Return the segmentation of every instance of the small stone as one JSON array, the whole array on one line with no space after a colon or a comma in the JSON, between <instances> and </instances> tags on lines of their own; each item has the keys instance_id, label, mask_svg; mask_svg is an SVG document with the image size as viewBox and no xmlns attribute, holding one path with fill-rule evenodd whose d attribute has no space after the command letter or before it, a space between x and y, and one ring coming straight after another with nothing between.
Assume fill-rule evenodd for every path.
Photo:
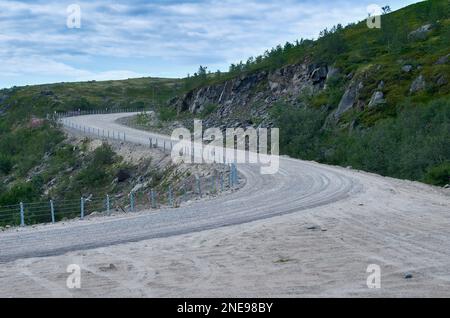
<instances>
[{"instance_id":1,"label":"small stone","mask_svg":"<svg viewBox=\"0 0 450 318\"><path fill-rule=\"evenodd\" d=\"M104 272L107 271L113 271L117 270L117 267L113 264L112 263L108 265L110 266L101 267L98 269Z\"/></svg>"},{"instance_id":2,"label":"small stone","mask_svg":"<svg viewBox=\"0 0 450 318\"><path fill-rule=\"evenodd\" d=\"M408 65L404 65L402 68L402 72L403 71L407 73L408 73L412 71L413 67L412 65L406 64Z\"/></svg>"},{"instance_id":3,"label":"small stone","mask_svg":"<svg viewBox=\"0 0 450 318\"><path fill-rule=\"evenodd\" d=\"M440 77L439 75L436 81L436 84L439 86L443 86L447 84L448 82L444 75L440 75Z\"/></svg>"},{"instance_id":4,"label":"small stone","mask_svg":"<svg viewBox=\"0 0 450 318\"><path fill-rule=\"evenodd\" d=\"M446 55L438 59L435 64L438 65L440 65L448 63L448 62L450 58L450 54Z\"/></svg>"}]
</instances>

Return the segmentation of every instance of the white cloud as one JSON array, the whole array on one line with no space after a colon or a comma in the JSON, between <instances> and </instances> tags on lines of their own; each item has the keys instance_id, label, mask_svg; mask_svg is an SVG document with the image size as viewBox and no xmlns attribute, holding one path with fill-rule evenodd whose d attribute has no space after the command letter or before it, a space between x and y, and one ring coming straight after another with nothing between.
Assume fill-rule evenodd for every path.
<instances>
[{"instance_id":1,"label":"white cloud","mask_svg":"<svg viewBox=\"0 0 450 318\"><path fill-rule=\"evenodd\" d=\"M84 78L108 76L125 76L140 75L146 71L127 70L103 72L98 69L124 69L113 65L107 65L106 59L124 59L131 61L139 59L158 60L158 67L167 66L168 70L160 71L157 75L163 72L181 76L170 61L186 61L194 71L199 64L212 64L219 67L259 54L275 45L301 38L316 37L320 30L338 23L346 23L366 17L366 3L354 0L325 1L293 0L202 0L195 2L172 2L157 1L148 3L120 1L113 3L107 0L91 1L77 1L82 11L82 29L66 29L66 7L74 1L39 1L34 3L0 0L0 60L8 65L0 67L0 82L7 74L44 74L58 78ZM96 70L78 65L93 60L105 61ZM392 0L399 2L413 2L409 0ZM188 64L179 69L187 69ZM153 64L146 69L152 69Z\"/></svg>"}]
</instances>

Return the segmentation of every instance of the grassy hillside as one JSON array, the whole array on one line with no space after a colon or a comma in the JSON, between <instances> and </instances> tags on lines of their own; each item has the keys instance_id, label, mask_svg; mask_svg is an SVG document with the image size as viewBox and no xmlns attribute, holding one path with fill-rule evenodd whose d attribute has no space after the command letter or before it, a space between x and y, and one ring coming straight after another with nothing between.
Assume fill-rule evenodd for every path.
<instances>
[{"instance_id":1,"label":"grassy hillside","mask_svg":"<svg viewBox=\"0 0 450 318\"><path fill-rule=\"evenodd\" d=\"M250 57L247 61L231 66L228 73L205 74L202 69L193 77L186 80L186 86L193 90L262 72L272 72L285 66L299 63L307 65L326 65L336 70L336 74L326 80L325 88L314 94L298 92L297 102L279 100L270 105L270 121L281 130L281 152L296 157L358 168L400 178L406 178L441 185L450 184L450 0L432 0L418 3L381 16L381 29L368 29L365 20L345 27L339 25L322 32L318 41L301 40L276 47L260 56ZM359 86L355 105L338 116L334 116L346 91L350 91L352 86ZM375 106L370 106L369 102L376 92L382 93L382 101ZM266 82L258 86L259 91L271 92ZM418 84L417 89L413 89L414 83ZM252 122L261 122L256 117ZM422 26L426 31L419 31Z\"/></svg>"},{"instance_id":2,"label":"grassy hillside","mask_svg":"<svg viewBox=\"0 0 450 318\"><path fill-rule=\"evenodd\" d=\"M62 199L77 197L95 189L99 193L118 190L109 187L117 171L123 167L121 160L106 146L91 152L87 151L84 146L74 146L68 143L62 130L46 119L46 114L79 109L83 110L87 109L158 108L181 89L177 80L150 78L99 82L65 83L20 87L10 89L0 90L0 206L14 204L20 201L28 202L55 197ZM53 190L49 193L50 184Z\"/></svg>"}]
</instances>

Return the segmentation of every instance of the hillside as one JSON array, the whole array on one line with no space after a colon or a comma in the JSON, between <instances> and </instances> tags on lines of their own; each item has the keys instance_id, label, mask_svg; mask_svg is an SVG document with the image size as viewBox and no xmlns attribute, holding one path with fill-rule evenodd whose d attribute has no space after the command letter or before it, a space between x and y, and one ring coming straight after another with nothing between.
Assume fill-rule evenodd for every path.
<instances>
[{"instance_id":1,"label":"hillside","mask_svg":"<svg viewBox=\"0 0 450 318\"><path fill-rule=\"evenodd\" d=\"M153 176L155 181L166 178L165 170L156 171L154 164L150 160L140 163L131 163L126 161L109 145L92 145L88 139L80 140L69 138L62 129L46 119L47 114L72 110L113 109L143 109L154 108L163 104L180 89L177 80L152 78L143 78L119 81L65 83L20 87L0 90L0 206L15 204L21 201L26 202L44 201L51 198L61 200L77 200L82 195L87 196L91 195L103 197L107 193L113 195L126 193L137 183L139 178ZM115 182L116 175L125 170L130 176L126 182L120 183Z\"/></svg>"},{"instance_id":2,"label":"hillside","mask_svg":"<svg viewBox=\"0 0 450 318\"><path fill-rule=\"evenodd\" d=\"M102 147L99 154L85 151L82 144L75 145L68 140L60 128L45 120L46 114L58 111L97 109L152 108L159 110L160 120L152 129L170 128L180 124L190 127L194 117L203 119L206 126L232 127L263 126L281 128L281 152L295 157L362 169L396 177L418 180L438 185L446 185L450 176L450 75L450 24L449 1L435 0L416 4L382 16L382 29L368 29L364 21L344 27L339 25L323 32L318 41L302 40L274 48L264 54L232 66L227 73L208 73L203 66L195 75L184 79L145 78L117 81L48 84L0 90L0 205L14 204L21 200L28 201L46 199L50 196L66 197L68 193L80 193L89 188L89 171L94 163L100 167L96 172L105 177L101 178L105 191L121 191L108 188L112 177L125 163L117 155L113 162L95 159L110 150ZM140 124L146 124L146 118L139 118Z\"/></svg>"},{"instance_id":3,"label":"hillside","mask_svg":"<svg viewBox=\"0 0 450 318\"><path fill-rule=\"evenodd\" d=\"M295 157L356 168L396 177L417 180L439 185L449 184L450 174L450 6L448 1L434 0L419 3L382 16L382 29L369 29L364 21L344 27L340 25L323 31L318 41L302 40L276 47L262 56L248 58L248 62L230 66L230 73L206 74L204 68L186 81L190 91L170 102L170 107L177 110L179 120L189 126L193 116L203 118L205 125L218 127L275 126L281 129L281 152Z\"/></svg>"}]
</instances>

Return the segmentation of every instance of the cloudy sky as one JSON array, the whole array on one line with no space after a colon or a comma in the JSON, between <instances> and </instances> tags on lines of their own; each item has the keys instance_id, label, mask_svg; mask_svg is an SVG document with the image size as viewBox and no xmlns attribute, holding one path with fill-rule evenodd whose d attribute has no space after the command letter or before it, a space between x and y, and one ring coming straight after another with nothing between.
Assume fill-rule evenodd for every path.
<instances>
[{"instance_id":1,"label":"cloudy sky","mask_svg":"<svg viewBox=\"0 0 450 318\"><path fill-rule=\"evenodd\" d=\"M368 4L390 5L393 10L418 1L404 0L385 0L381 3L363 0L195 0L188 1L174 0L160 0L148 1L138 0L116 1L97 0L83 1L39 1L0 1L0 88L21 85L67 81L119 79L145 76L182 77L197 70L199 65L206 65L211 70L227 70L230 64L261 53L275 45L302 38L315 38L322 29L340 23L344 24L365 19ZM67 28L68 8L71 4L77 4L81 9L81 28Z\"/></svg>"}]
</instances>

